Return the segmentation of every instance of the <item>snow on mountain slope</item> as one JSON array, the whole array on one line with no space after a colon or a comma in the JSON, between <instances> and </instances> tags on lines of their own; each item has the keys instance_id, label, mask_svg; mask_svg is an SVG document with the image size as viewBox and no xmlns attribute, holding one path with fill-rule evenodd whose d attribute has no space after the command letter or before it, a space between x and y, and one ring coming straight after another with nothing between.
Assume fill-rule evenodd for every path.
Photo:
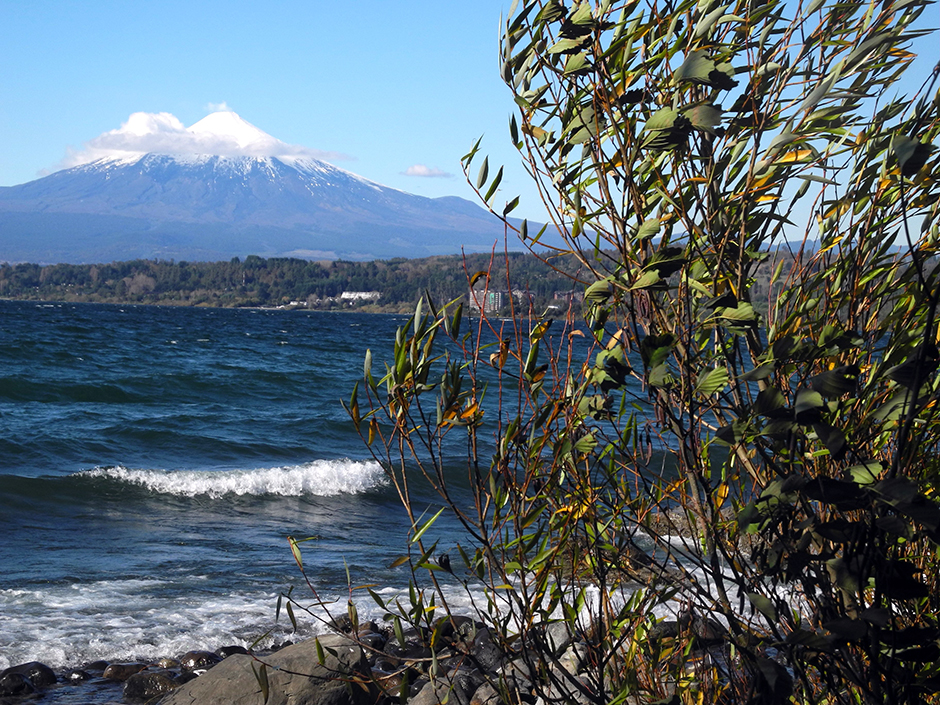
<instances>
[{"instance_id":1,"label":"snow on mountain slope","mask_svg":"<svg viewBox=\"0 0 940 705\"><path fill-rule=\"evenodd\" d=\"M431 199L388 188L308 155L308 150L281 142L231 112L218 112L185 129L167 115L134 114L109 140L92 146L105 156L31 182L0 190L0 261L80 261L141 257L220 259L248 255L298 255L365 259L489 250L504 234L500 222L477 205L455 197ZM136 148L156 141L174 153L139 153Z\"/></svg>"}]
</instances>

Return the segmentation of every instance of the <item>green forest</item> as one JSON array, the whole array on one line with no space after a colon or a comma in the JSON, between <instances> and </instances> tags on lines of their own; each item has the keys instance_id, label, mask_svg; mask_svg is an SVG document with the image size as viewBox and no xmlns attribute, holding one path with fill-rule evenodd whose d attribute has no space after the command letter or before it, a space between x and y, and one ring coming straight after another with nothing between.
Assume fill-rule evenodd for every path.
<instances>
[{"instance_id":1,"label":"green forest","mask_svg":"<svg viewBox=\"0 0 940 705\"><path fill-rule=\"evenodd\" d=\"M449 301L468 294L468 278L479 271L490 271L489 288L494 291L509 291L506 275L507 263L512 273L511 289L517 293L516 301L529 300L543 311L554 299L585 288L578 280L578 267L574 258L553 260L550 264L524 253L505 253L494 257L484 254L363 262L342 261L318 262L292 258L263 258L254 256L223 262L201 262L138 260L105 264L0 265L0 297L16 299L228 307L264 307L287 306L326 309L345 307L374 311L396 312L409 310L425 291L436 301ZM342 292L379 292L378 300L340 300Z\"/></svg>"},{"instance_id":2,"label":"green forest","mask_svg":"<svg viewBox=\"0 0 940 705\"><path fill-rule=\"evenodd\" d=\"M501 313L509 313L510 306L524 304L522 311L562 313L571 301L581 301L585 287L581 277L582 265L572 256L549 258L528 253L512 253L459 255L363 262L343 261L311 261L294 258L262 258L254 255L225 262L198 262L151 260L135 260L102 264L0 264L0 297L8 299L224 307L283 307L328 310L343 308L372 312L407 313L425 292L437 303L468 296L468 280L479 271L489 272L488 278L477 281L476 288L515 293L515 297L506 297ZM756 272L755 290L761 300L756 306L766 306L772 267L768 264ZM341 299L343 292L378 292L378 299ZM787 253L768 258L769 264L792 257Z\"/></svg>"}]
</instances>

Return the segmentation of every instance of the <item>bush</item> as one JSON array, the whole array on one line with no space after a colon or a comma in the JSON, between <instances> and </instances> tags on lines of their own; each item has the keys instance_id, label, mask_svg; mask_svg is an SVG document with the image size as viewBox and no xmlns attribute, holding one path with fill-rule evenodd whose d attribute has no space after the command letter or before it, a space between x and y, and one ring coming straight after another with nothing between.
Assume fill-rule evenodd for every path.
<instances>
[{"instance_id":1,"label":"bush","mask_svg":"<svg viewBox=\"0 0 940 705\"><path fill-rule=\"evenodd\" d=\"M395 617L432 631L435 613L451 613L440 580L458 580L475 601L475 618L489 627L505 657L526 662L530 684L511 693L507 675L499 683L504 701L551 702L908 703L940 701L940 510L938 490L938 224L936 71L913 98L894 93L914 57L908 50L924 0L782 2L563 2L534 0L511 10L502 38L502 75L519 107L509 130L567 247L582 263L586 285L583 308L552 329L529 310L504 323L480 318L467 328L457 303L421 311L400 332L384 376L372 373L371 352L349 410L374 454L386 468L413 521L411 601ZM467 541L445 560L437 556L434 520L418 519L413 487L428 482L467 531ZM518 200L495 206L501 175L478 161L478 145L463 159L483 199L504 219ZM773 266L765 316L752 298L758 269ZM582 645L576 665L554 647L573 640ZM519 235L531 245L541 237L524 223Z\"/></svg>"}]
</instances>

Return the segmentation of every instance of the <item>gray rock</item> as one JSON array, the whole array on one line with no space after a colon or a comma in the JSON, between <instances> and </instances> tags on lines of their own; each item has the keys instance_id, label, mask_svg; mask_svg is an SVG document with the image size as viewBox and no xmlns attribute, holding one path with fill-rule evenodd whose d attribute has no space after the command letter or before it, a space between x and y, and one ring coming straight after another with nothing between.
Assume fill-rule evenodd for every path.
<instances>
[{"instance_id":1,"label":"gray rock","mask_svg":"<svg viewBox=\"0 0 940 705\"><path fill-rule=\"evenodd\" d=\"M494 686L489 683L483 683L476 691L470 699L470 705L503 705L503 701Z\"/></svg>"},{"instance_id":2,"label":"gray rock","mask_svg":"<svg viewBox=\"0 0 940 705\"><path fill-rule=\"evenodd\" d=\"M158 671L147 671L134 674L125 681L123 691L124 698L131 700L147 700L169 692L180 686L172 672L165 670Z\"/></svg>"},{"instance_id":3,"label":"gray rock","mask_svg":"<svg viewBox=\"0 0 940 705\"><path fill-rule=\"evenodd\" d=\"M586 658L588 651L587 645L581 642L570 645L558 659L559 665L568 673L573 675L580 673Z\"/></svg>"},{"instance_id":4,"label":"gray rock","mask_svg":"<svg viewBox=\"0 0 940 705\"><path fill-rule=\"evenodd\" d=\"M569 630L568 624L562 621L553 623L548 625L545 630L545 638L548 646L554 656L559 656L572 644L573 638Z\"/></svg>"},{"instance_id":5,"label":"gray rock","mask_svg":"<svg viewBox=\"0 0 940 705\"><path fill-rule=\"evenodd\" d=\"M473 662L477 667L486 672L492 671L498 668L503 661L503 652L493 640L490 631L486 629L480 629L475 636L470 653L471 658Z\"/></svg>"},{"instance_id":6,"label":"gray rock","mask_svg":"<svg viewBox=\"0 0 940 705\"><path fill-rule=\"evenodd\" d=\"M159 701L161 705L259 705L263 700L256 672L260 671L262 662L267 664L266 672L269 689L267 705L372 705L378 697L378 689L371 681L370 670L362 649L347 637L331 634L289 646L258 661L247 655L232 655L203 675L168 694ZM325 654L324 664L319 664L316 645L318 640Z\"/></svg>"},{"instance_id":7,"label":"gray rock","mask_svg":"<svg viewBox=\"0 0 940 705\"><path fill-rule=\"evenodd\" d=\"M470 705L472 696L484 682L483 676L477 671L454 670L447 675L433 679L423 687L419 693L409 701L409 705L466 705Z\"/></svg>"}]
</instances>

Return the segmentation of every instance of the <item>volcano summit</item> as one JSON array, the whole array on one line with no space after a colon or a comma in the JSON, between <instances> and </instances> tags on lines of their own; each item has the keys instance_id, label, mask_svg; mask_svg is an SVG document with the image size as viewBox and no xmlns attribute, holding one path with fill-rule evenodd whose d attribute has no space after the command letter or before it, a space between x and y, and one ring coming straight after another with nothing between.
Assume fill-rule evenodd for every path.
<instances>
[{"instance_id":1,"label":"volcano summit","mask_svg":"<svg viewBox=\"0 0 940 705\"><path fill-rule=\"evenodd\" d=\"M361 260L489 250L503 234L503 224L480 207L460 197L426 198L377 184L317 158L318 152L279 141L228 110L211 114L186 129L173 115L136 113L121 127L88 143L79 164L28 183L0 189L0 262L80 263L149 258L209 261L249 255Z\"/></svg>"}]
</instances>

